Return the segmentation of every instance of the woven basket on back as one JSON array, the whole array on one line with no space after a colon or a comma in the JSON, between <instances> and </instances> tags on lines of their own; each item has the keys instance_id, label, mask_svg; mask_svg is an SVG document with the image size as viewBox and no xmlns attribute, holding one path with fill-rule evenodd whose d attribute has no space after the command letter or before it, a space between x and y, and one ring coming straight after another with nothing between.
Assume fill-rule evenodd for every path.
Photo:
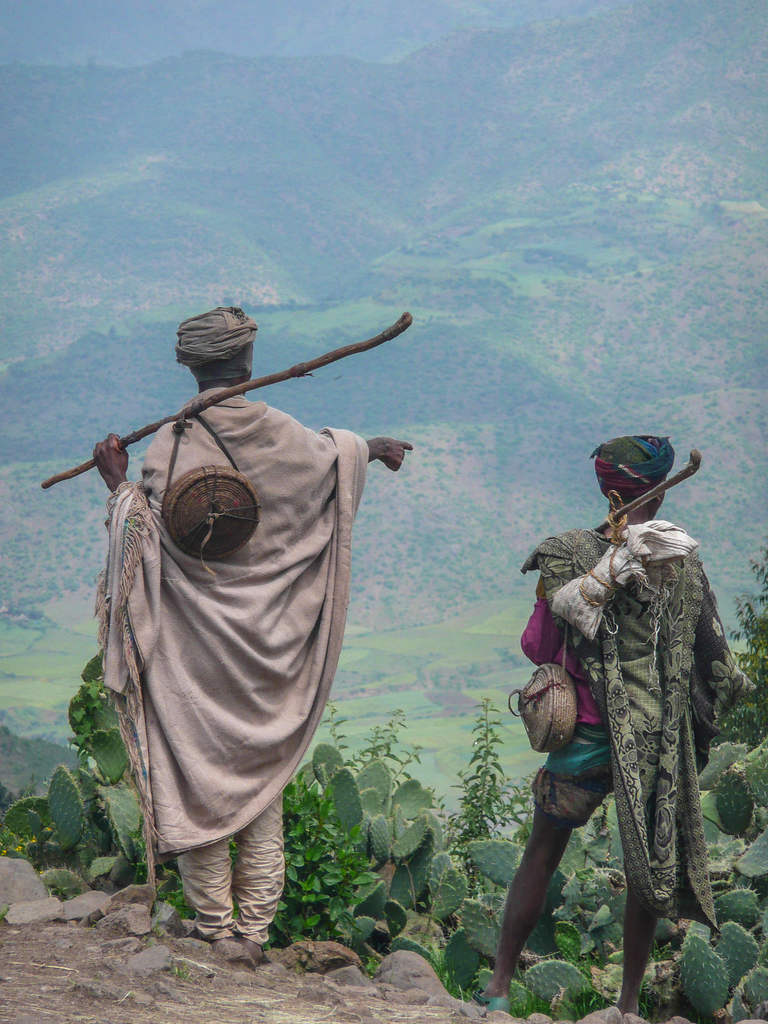
<instances>
[{"instance_id":1,"label":"woven basket on back","mask_svg":"<svg viewBox=\"0 0 768 1024\"><path fill-rule=\"evenodd\" d=\"M162 517L175 544L186 553L211 559L222 558L237 551L247 543L259 523L259 505L256 491L246 477L228 465L207 465L189 471L173 483L166 492L162 504Z\"/></svg>"}]
</instances>

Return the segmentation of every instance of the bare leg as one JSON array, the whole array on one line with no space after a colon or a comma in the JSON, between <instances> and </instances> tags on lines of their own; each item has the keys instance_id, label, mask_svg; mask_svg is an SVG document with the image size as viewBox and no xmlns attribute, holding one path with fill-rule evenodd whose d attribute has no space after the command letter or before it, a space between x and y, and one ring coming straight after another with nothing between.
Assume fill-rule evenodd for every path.
<instances>
[{"instance_id":1,"label":"bare leg","mask_svg":"<svg viewBox=\"0 0 768 1024\"><path fill-rule=\"evenodd\" d=\"M651 950L658 918L640 903L635 896L632 889L628 887L624 924L624 937L623 941L624 957L622 988L618 1003L619 1009L624 1013L638 1013L638 1004L640 988Z\"/></svg>"},{"instance_id":2,"label":"bare leg","mask_svg":"<svg viewBox=\"0 0 768 1024\"><path fill-rule=\"evenodd\" d=\"M520 865L510 886L506 901L493 976L486 986L485 995L491 997L502 997L507 995L511 978L524 944L542 912L548 886L566 848L571 835L571 829L559 827L538 809L534 813L533 826Z\"/></svg>"}]
</instances>

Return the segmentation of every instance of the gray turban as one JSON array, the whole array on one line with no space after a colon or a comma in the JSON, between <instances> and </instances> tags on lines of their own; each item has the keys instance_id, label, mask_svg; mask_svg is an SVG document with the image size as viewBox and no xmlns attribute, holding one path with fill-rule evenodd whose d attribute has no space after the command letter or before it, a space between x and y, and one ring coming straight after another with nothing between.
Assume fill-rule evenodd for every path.
<instances>
[{"instance_id":1,"label":"gray turban","mask_svg":"<svg viewBox=\"0 0 768 1024\"><path fill-rule=\"evenodd\" d=\"M178 326L176 350L177 361L189 367L197 379L224 379L237 377L250 370L253 338L257 330L257 324L238 307L218 307L213 310L185 320Z\"/></svg>"}]
</instances>

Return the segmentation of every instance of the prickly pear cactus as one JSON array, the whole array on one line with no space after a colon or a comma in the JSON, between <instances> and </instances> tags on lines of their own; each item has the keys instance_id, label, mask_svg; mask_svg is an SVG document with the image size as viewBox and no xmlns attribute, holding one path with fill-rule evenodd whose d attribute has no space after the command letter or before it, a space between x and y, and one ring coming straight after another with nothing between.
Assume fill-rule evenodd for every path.
<instances>
[{"instance_id":1,"label":"prickly pear cactus","mask_svg":"<svg viewBox=\"0 0 768 1024\"><path fill-rule=\"evenodd\" d=\"M85 891L87 886L82 877L74 872L66 868L59 867L48 869L42 872L40 877L49 892L59 895L65 899L69 899Z\"/></svg>"},{"instance_id":2,"label":"prickly pear cactus","mask_svg":"<svg viewBox=\"0 0 768 1024\"><path fill-rule=\"evenodd\" d=\"M717 811L724 830L729 834L736 835L744 833L751 823L754 806L754 800L743 767L735 764L724 771L718 780L715 791Z\"/></svg>"},{"instance_id":3,"label":"prickly pear cactus","mask_svg":"<svg viewBox=\"0 0 768 1024\"><path fill-rule=\"evenodd\" d=\"M99 878L109 874L116 865L123 857L111 855L94 858L88 867L87 872L87 877L89 882L93 882Z\"/></svg>"},{"instance_id":4,"label":"prickly pear cactus","mask_svg":"<svg viewBox=\"0 0 768 1024\"><path fill-rule=\"evenodd\" d=\"M360 797L361 805L365 814L369 815L371 818L383 813L384 806L377 791L371 788L360 790Z\"/></svg>"},{"instance_id":5,"label":"prickly pear cactus","mask_svg":"<svg viewBox=\"0 0 768 1024\"><path fill-rule=\"evenodd\" d=\"M522 848L517 844L513 843L508 840L494 839L488 840L473 841L467 844L467 850L471 860L479 872L496 884L505 886L509 885L513 878L519 865L522 854Z\"/></svg>"},{"instance_id":6,"label":"prickly pear cactus","mask_svg":"<svg viewBox=\"0 0 768 1024\"><path fill-rule=\"evenodd\" d=\"M376 813L388 813L389 809L392 781L391 773L382 760L375 760L370 762L357 773L356 782L361 793L366 790L372 790L376 796L379 806Z\"/></svg>"},{"instance_id":7,"label":"prickly pear cactus","mask_svg":"<svg viewBox=\"0 0 768 1024\"><path fill-rule=\"evenodd\" d=\"M765 741L756 748L745 758L744 771L756 804L765 807L768 803L768 746Z\"/></svg>"},{"instance_id":8,"label":"prickly pear cactus","mask_svg":"<svg viewBox=\"0 0 768 1024\"><path fill-rule=\"evenodd\" d=\"M102 787L99 791L100 796L103 801L108 819L117 844L120 849L129 860L133 860L135 853L133 835L137 833L141 826L141 815L136 795L132 788L125 784L116 786Z\"/></svg>"},{"instance_id":9,"label":"prickly pear cactus","mask_svg":"<svg viewBox=\"0 0 768 1024\"><path fill-rule=\"evenodd\" d=\"M571 921L559 920L555 924L555 942L563 958L570 963L576 963L581 955L582 935L578 928Z\"/></svg>"},{"instance_id":10,"label":"prickly pear cactus","mask_svg":"<svg viewBox=\"0 0 768 1024\"><path fill-rule=\"evenodd\" d=\"M424 958L428 963L432 964L432 958L429 951L420 943L406 936L402 936L393 940L391 947L392 952L400 950L405 950L416 953Z\"/></svg>"},{"instance_id":11,"label":"prickly pear cactus","mask_svg":"<svg viewBox=\"0 0 768 1024\"><path fill-rule=\"evenodd\" d=\"M753 1011L762 1003L768 1000L768 967L758 966L753 969L743 980L740 986L743 990L744 996Z\"/></svg>"},{"instance_id":12,"label":"prickly pear cactus","mask_svg":"<svg viewBox=\"0 0 768 1024\"><path fill-rule=\"evenodd\" d=\"M371 936L376 925L375 920L367 916L357 916L354 920L350 933L349 938L350 943L353 949L360 951L361 949Z\"/></svg>"},{"instance_id":13,"label":"prickly pear cactus","mask_svg":"<svg viewBox=\"0 0 768 1024\"><path fill-rule=\"evenodd\" d=\"M717 897L714 904L718 922L734 921L748 929L753 927L758 922L760 915L759 904L757 895L753 890L745 888L735 888Z\"/></svg>"},{"instance_id":14,"label":"prickly pear cactus","mask_svg":"<svg viewBox=\"0 0 768 1024\"><path fill-rule=\"evenodd\" d=\"M727 1008L734 1024L738 1024L740 1022L751 1018L751 1008L747 1006L744 1000L742 991L738 988L734 993L733 997Z\"/></svg>"},{"instance_id":15,"label":"prickly pear cactus","mask_svg":"<svg viewBox=\"0 0 768 1024\"><path fill-rule=\"evenodd\" d=\"M576 997L590 988L589 983L584 976L574 965L562 960L543 960L529 968L525 974L525 985L536 995L550 1003L561 991L569 998Z\"/></svg>"},{"instance_id":16,"label":"prickly pear cactus","mask_svg":"<svg viewBox=\"0 0 768 1024\"><path fill-rule=\"evenodd\" d=\"M759 949L758 944L749 932L739 924L729 920L721 926L721 936L716 948L717 954L723 959L727 969L729 985L733 986L757 964Z\"/></svg>"},{"instance_id":17,"label":"prickly pear cactus","mask_svg":"<svg viewBox=\"0 0 768 1024\"><path fill-rule=\"evenodd\" d=\"M110 784L115 784L119 782L128 766L128 759L122 739L117 728L108 730L96 730L93 734L90 741L92 754L103 778Z\"/></svg>"},{"instance_id":18,"label":"prickly pear cactus","mask_svg":"<svg viewBox=\"0 0 768 1024\"><path fill-rule=\"evenodd\" d=\"M384 914L391 936L394 937L400 933L407 923L407 915L405 907L395 899L389 898L385 904L384 910Z\"/></svg>"},{"instance_id":19,"label":"prickly pear cactus","mask_svg":"<svg viewBox=\"0 0 768 1024\"><path fill-rule=\"evenodd\" d=\"M765 829L754 841L740 858L736 862L735 866L738 872L746 877L757 878L768 874L768 829Z\"/></svg>"},{"instance_id":20,"label":"prickly pear cactus","mask_svg":"<svg viewBox=\"0 0 768 1024\"><path fill-rule=\"evenodd\" d=\"M466 878L453 864L447 855L441 853L433 856L429 882L431 897L432 914L436 919L441 921L455 913L466 896L468 887Z\"/></svg>"},{"instance_id":21,"label":"prickly pear cactus","mask_svg":"<svg viewBox=\"0 0 768 1024\"><path fill-rule=\"evenodd\" d=\"M50 827L52 823L48 802L46 798L38 797L23 797L11 805L6 811L3 823L14 835L24 838L30 838L39 833L38 821L42 826Z\"/></svg>"},{"instance_id":22,"label":"prickly pear cactus","mask_svg":"<svg viewBox=\"0 0 768 1024\"><path fill-rule=\"evenodd\" d=\"M431 833L427 832L424 842L407 862L407 866L411 875L413 891L415 895L415 899L419 899L425 892L427 888L434 850Z\"/></svg>"},{"instance_id":23,"label":"prickly pear cactus","mask_svg":"<svg viewBox=\"0 0 768 1024\"><path fill-rule=\"evenodd\" d=\"M496 914L491 909L474 899L465 899L459 910L459 917L466 934L468 944L479 953L489 957L495 957L500 933L500 925Z\"/></svg>"},{"instance_id":24,"label":"prickly pear cactus","mask_svg":"<svg viewBox=\"0 0 768 1024\"><path fill-rule=\"evenodd\" d=\"M454 981L461 989L467 989L475 975L480 963L480 954L467 943L465 930L462 928L455 931L446 944L444 954L446 968Z\"/></svg>"},{"instance_id":25,"label":"prickly pear cactus","mask_svg":"<svg viewBox=\"0 0 768 1024\"><path fill-rule=\"evenodd\" d=\"M339 750L331 744L325 743L320 743L315 746L312 758L312 767L316 778L322 787L327 786L335 772L343 767L343 757Z\"/></svg>"},{"instance_id":26,"label":"prickly pear cactus","mask_svg":"<svg viewBox=\"0 0 768 1024\"><path fill-rule=\"evenodd\" d=\"M415 819L394 843L392 850L394 859L398 862L405 860L414 855L424 842L428 833L427 817L421 815Z\"/></svg>"},{"instance_id":27,"label":"prickly pear cactus","mask_svg":"<svg viewBox=\"0 0 768 1024\"><path fill-rule=\"evenodd\" d=\"M415 779L408 779L399 786L392 797L392 804L400 806L403 816L407 819L415 818L421 812L432 807L433 801L431 793L427 790Z\"/></svg>"},{"instance_id":28,"label":"prickly pear cactus","mask_svg":"<svg viewBox=\"0 0 768 1024\"><path fill-rule=\"evenodd\" d=\"M410 870L406 863L401 863L396 868L390 883L390 898L398 903L407 909L412 907L415 901L415 897Z\"/></svg>"},{"instance_id":29,"label":"prickly pear cactus","mask_svg":"<svg viewBox=\"0 0 768 1024\"><path fill-rule=\"evenodd\" d=\"M680 963L680 973L683 990L689 1002L699 1013L708 1016L724 1006L728 996L728 974L726 965L722 959L702 936L689 930L683 944Z\"/></svg>"},{"instance_id":30,"label":"prickly pear cactus","mask_svg":"<svg viewBox=\"0 0 768 1024\"><path fill-rule=\"evenodd\" d=\"M368 916L376 920L381 920L384 916L385 906L387 898L387 890L386 883L382 880L375 885L374 887L358 905L355 909L355 916Z\"/></svg>"},{"instance_id":31,"label":"prickly pear cactus","mask_svg":"<svg viewBox=\"0 0 768 1024\"><path fill-rule=\"evenodd\" d=\"M699 786L702 791L713 789L723 772L736 762L742 759L748 750L746 744L740 744L729 742L725 742L711 749L709 761L699 776Z\"/></svg>"},{"instance_id":32,"label":"prickly pear cactus","mask_svg":"<svg viewBox=\"0 0 768 1024\"><path fill-rule=\"evenodd\" d=\"M384 864L391 856L392 839L391 828L387 819L382 815L378 815L371 820L369 831L369 848L377 866Z\"/></svg>"},{"instance_id":33,"label":"prickly pear cactus","mask_svg":"<svg viewBox=\"0 0 768 1024\"><path fill-rule=\"evenodd\" d=\"M338 816L343 826L349 831L355 826L361 824L363 817L363 811L357 786L351 771L347 768L341 767L334 772L330 779L329 786Z\"/></svg>"},{"instance_id":34,"label":"prickly pear cactus","mask_svg":"<svg viewBox=\"0 0 768 1024\"><path fill-rule=\"evenodd\" d=\"M49 788L48 801L51 817L55 825L58 839L63 850L72 849L78 842L81 836L85 818L83 802L79 789L72 774L65 767L58 767L52 776Z\"/></svg>"}]
</instances>

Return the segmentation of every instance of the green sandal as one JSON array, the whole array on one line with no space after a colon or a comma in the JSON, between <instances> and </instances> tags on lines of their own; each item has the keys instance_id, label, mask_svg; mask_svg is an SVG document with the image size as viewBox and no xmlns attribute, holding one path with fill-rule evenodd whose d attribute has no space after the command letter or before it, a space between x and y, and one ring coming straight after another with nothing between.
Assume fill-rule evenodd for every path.
<instances>
[{"instance_id":1,"label":"green sandal","mask_svg":"<svg viewBox=\"0 0 768 1024\"><path fill-rule=\"evenodd\" d=\"M510 1002L509 997L505 996L492 997L488 996L484 993L478 992L473 997L475 1002L484 1007L490 1012L500 1010L507 1013L510 1013Z\"/></svg>"}]
</instances>

